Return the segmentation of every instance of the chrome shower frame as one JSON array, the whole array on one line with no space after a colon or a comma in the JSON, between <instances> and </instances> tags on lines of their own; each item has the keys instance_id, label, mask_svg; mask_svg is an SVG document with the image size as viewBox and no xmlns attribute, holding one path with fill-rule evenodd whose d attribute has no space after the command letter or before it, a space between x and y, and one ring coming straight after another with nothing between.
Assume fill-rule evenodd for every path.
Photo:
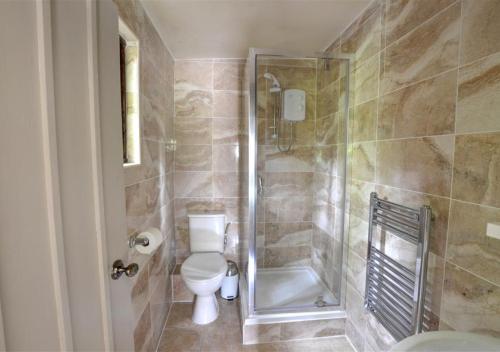
<instances>
[{"instance_id":1,"label":"chrome shower frame","mask_svg":"<svg viewBox=\"0 0 500 352\"><path fill-rule=\"evenodd\" d=\"M350 55L332 55L325 53L316 53L312 55L302 55L280 50L270 49L250 48L247 63L248 92L247 96L248 118L248 200L249 242L248 261L246 275L246 285L241 285L246 291L246 300L242 299L243 308L248 318L256 318L261 322L270 321L279 321L285 319L328 319L345 317L345 298L347 250L344 242L348 228L347 210L350 203L348 188L350 174L347 158L347 151L349 140L349 113ZM258 193L257 156L257 122L256 118L257 106L256 90L257 78L257 56L273 56L287 58L333 59L345 62L345 79L344 110L344 143L345 147L344 154L343 170L344 188L343 192L344 214L342 218L342 244L343 248L341 261L342 269L339 305L322 307L294 308L257 310L255 303L255 289L257 268L256 237L256 209Z\"/></svg>"}]
</instances>

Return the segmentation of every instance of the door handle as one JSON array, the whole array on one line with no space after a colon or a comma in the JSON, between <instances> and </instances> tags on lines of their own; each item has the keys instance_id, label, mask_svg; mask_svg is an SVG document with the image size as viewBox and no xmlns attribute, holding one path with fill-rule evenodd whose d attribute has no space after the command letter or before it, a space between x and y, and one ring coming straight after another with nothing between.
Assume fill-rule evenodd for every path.
<instances>
[{"instance_id":1,"label":"door handle","mask_svg":"<svg viewBox=\"0 0 500 352\"><path fill-rule=\"evenodd\" d=\"M125 267L122 261L123 260L116 260L113 264L111 275L111 279L115 280L119 279L122 275L124 272L127 277L132 277L136 275L139 270L139 268L138 264L134 263L132 263Z\"/></svg>"}]
</instances>

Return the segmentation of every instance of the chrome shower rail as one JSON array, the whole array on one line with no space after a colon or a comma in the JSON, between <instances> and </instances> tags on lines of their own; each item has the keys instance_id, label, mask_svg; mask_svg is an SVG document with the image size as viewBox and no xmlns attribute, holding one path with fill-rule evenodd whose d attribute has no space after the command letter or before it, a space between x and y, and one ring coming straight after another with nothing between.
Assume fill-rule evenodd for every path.
<instances>
[{"instance_id":1,"label":"chrome shower rail","mask_svg":"<svg viewBox=\"0 0 500 352\"><path fill-rule=\"evenodd\" d=\"M429 235L431 215L431 208L423 205L419 210L410 208L378 198L374 191L370 196L370 211L368 245L365 298L365 306L392 335L398 341L408 336L422 332L423 325L428 325L424 318L425 285L426 281ZM416 245L416 260L414 272L387 255L373 243L373 232L379 230L388 232Z\"/></svg>"}]
</instances>

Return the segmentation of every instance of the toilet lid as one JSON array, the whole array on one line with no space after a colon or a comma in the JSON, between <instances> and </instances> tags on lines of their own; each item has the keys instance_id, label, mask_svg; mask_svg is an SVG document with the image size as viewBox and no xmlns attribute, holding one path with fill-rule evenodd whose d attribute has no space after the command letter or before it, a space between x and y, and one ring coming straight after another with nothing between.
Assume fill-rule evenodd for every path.
<instances>
[{"instance_id":1,"label":"toilet lid","mask_svg":"<svg viewBox=\"0 0 500 352\"><path fill-rule=\"evenodd\" d=\"M181 267L181 275L187 279L196 280L208 280L225 273L227 269L227 264L225 258L219 253L209 252L211 253L196 253L189 256L184 262Z\"/></svg>"}]
</instances>

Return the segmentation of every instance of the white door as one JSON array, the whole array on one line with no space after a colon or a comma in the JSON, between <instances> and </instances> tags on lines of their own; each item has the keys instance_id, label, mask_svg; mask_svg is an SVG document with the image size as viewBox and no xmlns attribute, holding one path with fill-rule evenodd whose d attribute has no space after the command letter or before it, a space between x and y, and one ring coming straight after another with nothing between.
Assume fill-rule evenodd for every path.
<instances>
[{"instance_id":1,"label":"white door","mask_svg":"<svg viewBox=\"0 0 500 352\"><path fill-rule=\"evenodd\" d=\"M131 298L131 279L124 275L118 280L111 280L110 274L113 261L121 258L127 266L126 223L122 159L118 43L118 16L111 0L95 1L0 1L0 45L6 49L0 60L0 106L0 146L2 151L0 173L0 300L3 304L0 319L0 349L15 350L133 350L134 323Z\"/></svg>"},{"instance_id":2,"label":"white door","mask_svg":"<svg viewBox=\"0 0 500 352\"><path fill-rule=\"evenodd\" d=\"M62 216L63 221L67 279L74 349L91 350L100 349L133 350L134 321L131 296L132 279L124 275L118 280L111 280L112 263L119 258L127 265L128 250L127 241L121 130L119 53L118 46L118 15L113 1L61 1L52 1L51 8L53 36L55 93L59 166L61 178Z\"/></svg>"},{"instance_id":3,"label":"white door","mask_svg":"<svg viewBox=\"0 0 500 352\"><path fill-rule=\"evenodd\" d=\"M120 94L120 75L118 41L118 16L115 5L110 1L97 1L98 39L100 120L102 160L103 202L105 218L105 226L107 259L106 266L108 270L107 275L110 297L110 305L114 342L114 350L133 350L133 336L135 324L131 296L133 279L128 277L124 274L117 280L110 279L113 262L119 259L127 266L135 263L128 262L129 252L127 241L124 183L124 171L122 161L122 136Z\"/></svg>"},{"instance_id":4,"label":"white door","mask_svg":"<svg viewBox=\"0 0 500 352\"><path fill-rule=\"evenodd\" d=\"M123 275L117 280L111 280L112 263L119 259L128 267L128 255L122 150L118 24L117 7L109 0L96 2L91 0L72 2L61 0L52 3L52 23L54 42L54 67L56 112L59 128L63 132L58 134L59 163L62 170L63 222L67 222L64 235L70 307L73 332L73 342L75 349L92 350L96 349L133 350L134 319L131 295L133 279ZM82 236L89 236L87 243L82 243ZM83 262L88 264L82 268Z\"/></svg>"}]
</instances>

